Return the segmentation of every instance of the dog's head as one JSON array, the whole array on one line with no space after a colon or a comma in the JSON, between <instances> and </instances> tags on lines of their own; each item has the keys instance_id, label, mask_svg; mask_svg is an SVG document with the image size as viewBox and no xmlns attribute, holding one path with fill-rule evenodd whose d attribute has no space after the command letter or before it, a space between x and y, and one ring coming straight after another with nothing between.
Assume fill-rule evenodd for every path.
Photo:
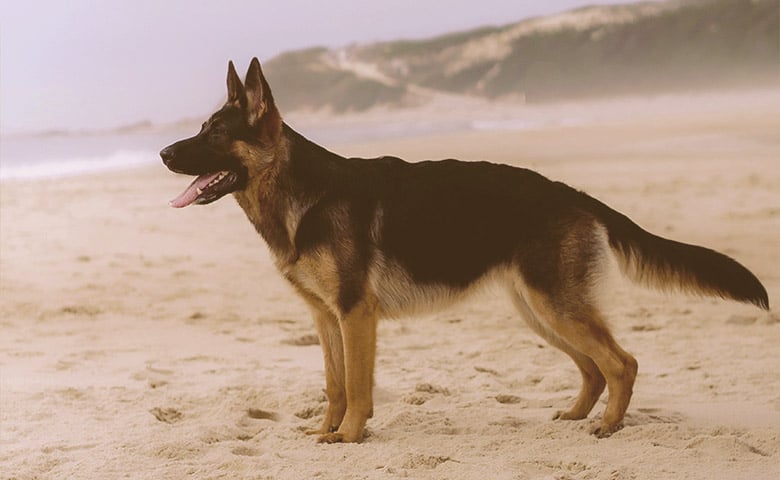
<instances>
[{"instance_id":1,"label":"dog's head","mask_svg":"<svg viewBox=\"0 0 780 480\"><path fill-rule=\"evenodd\" d=\"M187 189L171 202L171 206L179 208L193 204L207 204L215 201L225 195L246 188L251 174L272 161L281 136L282 122L258 59L253 57L243 85L231 61L228 66L227 85L228 95L226 103L204 123L198 134L165 147L160 153L163 163L173 172L197 176Z\"/></svg>"}]
</instances>

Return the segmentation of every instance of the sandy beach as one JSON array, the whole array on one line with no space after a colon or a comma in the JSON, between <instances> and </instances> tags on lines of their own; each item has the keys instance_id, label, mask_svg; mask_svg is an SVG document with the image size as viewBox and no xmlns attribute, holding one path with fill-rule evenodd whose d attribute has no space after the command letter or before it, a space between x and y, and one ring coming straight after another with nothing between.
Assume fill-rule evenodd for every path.
<instances>
[{"instance_id":1,"label":"sandy beach","mask_svg":"<svg viewBox=\"0 0 780 480\"><path fill-rule=\"evenodd\" d=\"M231 197L207 207L169 208L167 204L190 180L168 172L160 166L60 179L0 183L0 477L4 480L65 479L389 479L773 479L780 475L780 315L726 301L663 294L634 287L614 272L604 303L617 339L639 360L639 374L623 430L601 441L587 433L604 408L604 396L587 421L551 421L554 412L569 405L578 392L580 377L572 361L531 332L501 292L490 292L432 316L380 322L374 415L362 444L320 445L302 432L318 425L325 408L321 354L307 309L276 271L266 247ZM594 103L577 107L577 122L536 122L532 128L473 131L327 146L342 154L359 156L398 155L410 160L452 157L499 162L531 168L590 193L654 233L719 250L741 261L763 281L775 306L780 296L780 92L760 92L747 95ZM381 113L356 115L344 122L381 122ZM538 107L538 117L556 119L561 106ZM325 120L313 117L292 126L306 135L306 125Z\"/></svg>"}]
</instances>

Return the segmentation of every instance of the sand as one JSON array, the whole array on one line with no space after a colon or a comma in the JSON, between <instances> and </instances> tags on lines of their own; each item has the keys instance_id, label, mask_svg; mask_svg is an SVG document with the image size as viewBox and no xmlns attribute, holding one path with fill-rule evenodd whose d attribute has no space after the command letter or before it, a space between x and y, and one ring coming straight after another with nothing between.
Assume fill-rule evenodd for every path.
<instances>
[{"instance_id":1,"label":"sand","mask_svg":"<svg viewBox=\"0 0 780 480\"><path fill-rule=\"evenodd\" d=\"M2 183L0 193L0 479L301 479L305 478L536 479L649 479L778 478L780 469L780 315L721 300L665 295L631 286L616 273L606 290L605 306L619 342L639 359L640 370L624 429L601 441L586 433L604 409L603 398L587 421L551 421L552 414L573 402L580 376L569 359L533 334L502 294L490 292L432 316L380 322L374 416L362 444L320 445L302 432L319 424L325 406L321 355L307 310L274 269L266 247L230 197L209 206L174 210L166 205L189 181L157 167L72 178ZM582 107L584 121L542 125L531 129L458 133L329 147L349 155L397 154L412 159L450 157L491 160L526 166L590 192L654 232L720 250L742 261L763 280L774 304L780 296L780 96L774 91L716 101L652 99ZM566 109L551 105L549 116Z\"/></svg>"}]
</instances>

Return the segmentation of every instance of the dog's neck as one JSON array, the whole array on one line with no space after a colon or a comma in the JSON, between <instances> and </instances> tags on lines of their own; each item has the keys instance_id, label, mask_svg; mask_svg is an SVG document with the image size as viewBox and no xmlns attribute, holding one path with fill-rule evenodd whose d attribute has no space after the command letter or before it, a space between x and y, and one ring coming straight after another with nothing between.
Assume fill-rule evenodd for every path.
<instances>
[{"instance_id":1,"label":"dog's neck","mask_svg":"<svg viewBox=\"0 0 780 480\"><path fill-rule=\"evenodd\" d=\"M275 258L277 266L282 270L295 263L298 257L298 251L296 247L296 234L301 220L306 212L321 199L325 192L326 179L321 177L328 171L327 163L330 159L337 156L305 138L285 124L271 161L261 167L250 170L248 184L244 190L235 192L234 196L257 231L263 236Z\"/></svg>"}]
</instances>

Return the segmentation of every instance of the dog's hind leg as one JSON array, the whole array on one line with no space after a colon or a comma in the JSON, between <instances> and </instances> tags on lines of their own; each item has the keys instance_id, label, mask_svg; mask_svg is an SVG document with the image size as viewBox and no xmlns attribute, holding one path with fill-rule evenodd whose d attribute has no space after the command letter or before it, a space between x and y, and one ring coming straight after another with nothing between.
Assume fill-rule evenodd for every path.
<instances>
[{"instance_id":1,"label":"dog's hind leg","mask_svg":"<svg viewBox=\"0 0 780 480\"><path fill-rule=\"evenodd\" d=\"M375 301L364 298L355 306L338 320L344 347L345 385L347 406L343 419L337 431L321 435L318 441L327 443L342 442L358 442L362 439L366 422L373 412L373 388L376 345L377 314Z\"/></svg>"},{"instance_id":2,"label":"dog's hind leg","mask_svg":"<svg viewBox=\"0 0 780 480\"><path fill-rule=\"evenodd\" d=\"M579 369L582 377L582 385L575 404L568 411L560 411L555 414L554 419L575 420L586 418L603 392L606 386L606 380L595 363L591 358L575 349L560 337L540 319L536 315L519 292L510 288L510 295L515 305L531 329L543 338L551 345L561 350L571 357Z\"/></svg>"},{"instance_id":3,"label":"dog's hind leg","mask_svg":"<svg viewBox=\"0 0 780 480\"><path fill-rule=\"evenodd\" d=\"M304 295L313 315L323 355L326 384L325 390L328 400L328 407L322 424L319 429L306 431L306 434L313 434L320 435L337 431L342 422L347 408L347 402L345 382L344 350L342 338L338 320L334 314L318 299L309 295Z\"/></svg>"},{"instance_id":4,"label":"dog's hind leg","mask_svg":"<svg viewBox=\"0 0 780 480\"><path fill-rule=\"evenodd\" d=\"M560 293L565 298L568 294L567 302L556 302L548 295L530 288L523 294L535 316L540 319L563 341L569 344L575 350L591 359L606 380L609 395L607 405L600 424L591 432L598 437L607 437L622 427L622 421L630 401L638 367L636 359L620 347L614 339L596 307L589 302L587 293L582 293L578 296L572 292ZM578 414L582 412L571 411L566 413Z\"/></svg>"},{"instance_id":5,"label":"dog's hind leg","mask_svg":"<svg viewBox=\"0 0 780 480\"><path fill-rule=\"evenodd\" d=\"M606 387L606 381L595 362L590 358L567 345L566 347L558 347L570 356L578 367L580 371L582 379L582 387L575 403L569 410L556 412L553 418L563 420L577 420L586 418L597 402Z\"/></svg>"},{"instance_id":6,"label":"dog's hind leg","mask_svg":"<svg viewBox=\"0 0 780 480\"><path fill-rule=\"evenodd\" d=\"M518 273L511 285L533 328L554 345L569 354L578 366L583 378L583 386L575 405L569 410L560 414L559 419L581 419L592 409L606 384L608 391L608 402L600 424L592 433L599 437L609 436L621 427L623 418L630 401L638 367L636 360L617 344L596 305L597 283L606 272L609 248L606 231L586 212L574 209L562 211L543 233L543 240L519 251L515 260Z\"/></svg>"}]
</instances>

